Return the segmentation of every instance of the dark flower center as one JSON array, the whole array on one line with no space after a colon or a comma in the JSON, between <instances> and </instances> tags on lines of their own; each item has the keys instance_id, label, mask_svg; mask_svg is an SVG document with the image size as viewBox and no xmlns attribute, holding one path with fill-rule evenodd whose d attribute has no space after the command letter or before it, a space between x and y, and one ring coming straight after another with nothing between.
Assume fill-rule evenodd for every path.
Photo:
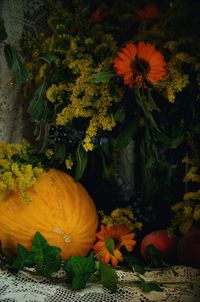
<instances>
[{"instance_id":1,"label":"dark flower center","mask_svg":"<svg viewBox=\"0 0 200 302\"><path fill-rule=\"evenodd\" d=\"M115 245L115 249L119 249L121 246L121 242L120 237L117 237L113 238Z\"/></svg>"},{"instance_id":2,"label":"dark flower center","mask_svg":"<svg viewBox=\"0 0 200 302\"><path fill-rule=\"evenodd\" d=\"M140 59L134 59L131 63L131 67L134 73L135 71L139 72L137 73L148 74L150 70L150 66L148 62L146 60L142 59L138 60Z\"/></svg>"}]
</instances>

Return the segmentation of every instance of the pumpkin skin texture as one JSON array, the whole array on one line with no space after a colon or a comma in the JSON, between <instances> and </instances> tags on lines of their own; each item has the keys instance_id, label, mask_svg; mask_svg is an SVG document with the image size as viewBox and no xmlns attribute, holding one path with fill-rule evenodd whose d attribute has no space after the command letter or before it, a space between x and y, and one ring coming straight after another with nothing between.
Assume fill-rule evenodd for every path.
<instances>
[{"instance_id":1,"label":"pumpkin skin texture","mask_svg":"<svg viewBox=\"0 0 200 302\"><path fill-rule=\"evenodd\" d=\"M61 256L64 261L71 256L75 255L86 256L91 248L96 238L96 231L98 223L98 218L95 206L91 198L82 185L67 174L61 171L55 169L51 169L41 175L36 182L28 191L31 201L28 203L25 202L19 193L13 193L5 200L0 203L0 238L2 250L6 255L17 252L17 244L19 243L29 250L31 249L32 239L38 230L51 245L61 248Z\"/></svg>"}]
</instances>

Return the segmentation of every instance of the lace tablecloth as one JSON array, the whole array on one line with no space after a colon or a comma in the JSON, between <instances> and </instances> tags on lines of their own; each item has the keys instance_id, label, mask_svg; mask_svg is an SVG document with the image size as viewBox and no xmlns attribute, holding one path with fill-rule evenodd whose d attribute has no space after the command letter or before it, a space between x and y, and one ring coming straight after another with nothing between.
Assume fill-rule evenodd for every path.
<instances>
[{"instance_id":1,"label":"lace tablecloth","mask_svg":"<svg viewBox=\"0 0 200 302\"><path fill-rule=\"evenodd\" d=\"M146 302L150 301L185 302L196 302L200 301L200 271L196 269L182 266L173 267L177 274L176 276L171 270L163 270L165 271L155 270L146 272L143 278L147 281L156 281L163 282L163 291L159 292L153 291L145 294L133 281L138 279L135 274L131 272L118 271L119 281L118 289L116 293L112 293L108 290L104 288L99 284L91 284L89 283L85 289L80 291L73 291L65 284L58 281L54 281L48 280L32 272L24 272L20 271L16 275L3 268L0 269L0 301L9 302L13 301L22 302L31 302L35 301L42 302L60 302L64 301L71 302L121 302L128 302L132 301L136 302L141 301ZM184 281L193 281L193 287L192 287Z\"/></svg>"}]
</instances>

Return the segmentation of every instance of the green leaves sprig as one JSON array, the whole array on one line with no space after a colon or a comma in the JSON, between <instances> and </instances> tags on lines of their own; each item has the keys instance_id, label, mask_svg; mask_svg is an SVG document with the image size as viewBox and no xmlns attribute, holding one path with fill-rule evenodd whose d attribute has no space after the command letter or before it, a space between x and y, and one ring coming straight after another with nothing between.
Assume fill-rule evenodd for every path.
<instances>
[{"instance_id":1,"label":"green leaves sprig","mask_svg":"<svg viewBox=\"0 0 200 302\"><path fill-rule=\"evenodd\" d=\"M58 271L61 267L61 263L60 248L49 245L45 238L38 232L36 232L32 242L32 249L33 250L29 251L24 247L22 245L18 244L18 251L17 258L13 261L12 266L12 268L19 269L23 269L27 266L31 266L35 267L37 271L46 277L50 278L52 274L53 273Z\"/></svg>"},{"instance_id":2,"label":"green leaves sprig","mask_svg":"<svg viewBox=\"0 0 200 302\"><path fill-rule=\"evenodd\" d=\"M68 274L71 279L71 283L72 289L76 290L85 288L86 284L89 279L96 271L94 256L92 252L88 257L77 256L73 256L67 261L66 261L64 265L64 269Z\"/></svg>"},{"instance_id":3,"label":"green leaves sprig","mask_svg":"<svg viewBox=\"0 0 200 302\"><path fill-rule=\"evenodd\" d=\"M142 276L146 270L141 261L131 254L123 256L128 266L131 267L136 274L137 280L129 281L119 281L116 269L115 269L109 265L104 265L100 257L96 262L92 251L87 257L81 256L73 256L64 262L62 260L60 254L60 248L50 245L40 232L36 232L32 242L32 247L30 252L25 247L18 243L18 251L17 256L6 260L5 262L10 269L24 270L28 267L35 268L38 273L48 278L56 278L51 276L62 268L66 272L66 276L61 280L70 285L73 290L77 290L84 289L89 282L94 283L98 282L108 289L112 292L116 292L119 283L123 284L139 286L144 292L157 291L162 291L163 284L161 282L151 281L146 281ZM149 249L149 253L154 255L155 250L150 245ZM107 244L112 250L112 243L108 241Z\"/></svg>"},{"instance_id":4,"label":"green leaves sprig","mask_svg":"<svg viewBox=\"0 0 200 302\"><path fill-rule=\"evenodd\" d=\"M78 256L74 256L70 257L67 261L63 262L60 255L61 249L50 245L40 232L36 232L32 242L32 247L30 252L25 247L20 244L16 247L18 248L17 256L12 258L8 259L9 267L11 269L23 270L27 267L31 267L35 268L37 272L48 278L51 278L53 273L58 272L62 267L66 272L66 277L65 281L70 284L73 290L79 290L84 288L91 277L93 277L93 281L97 282L98 281L105 287L114 292L117 288L117 280L118 282L117 274L115 270L109 266L103 264L101 261L102 260L96 261L92 252L88 257Z\"/></svg>"}]
</instances>

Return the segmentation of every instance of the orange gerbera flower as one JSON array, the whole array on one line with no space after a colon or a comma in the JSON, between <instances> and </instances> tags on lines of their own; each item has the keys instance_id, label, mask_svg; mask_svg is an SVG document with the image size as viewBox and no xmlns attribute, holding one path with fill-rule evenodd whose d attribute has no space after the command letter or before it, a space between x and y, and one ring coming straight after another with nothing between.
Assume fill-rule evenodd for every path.
<instances>
[{"instance_id":1,"label":"orange gerbera flower","mask_svg":"<svg viewBox=\"0 0 200 302\"><path fill-rule=\"evenodd\" d=\"M130 88L135 87L141 87L145 88L146 86L144 82L146 80L153 84L155 83L167 74L166 63L164 57L160 52L156 50L154 45L147 43L139 42L137 46L131 43L127 44L118 54L114 61L114 67L117 74L124 77L124 84L129 85Z\"/></svg>"},{"instance_id":2,"label":"orange gerbera flower","mask_svg":"<svg viewBox=\"0 0 200 302\"><path fill-rule=\"evenodd\" d=\"M147 5L143 8L139 10L136 11L134 17L135 21L140 21L138 22L145 21L150 21L159 17L160 13L160 11L158 7L154 4L151 4Z\"/></svg>"},{"instance_id":3,"label":"orange gerbera flower","mask_svg":"<svg viewBox=\"0 0 200 302\"><path fill-rule=\"evenodd\" d=\"M101 9L100 7L96 9L92 14L90 19L91 23L96 24L94 23L99 23L103 18L103 14L104 16L102 8Z\"/></svg>"},{"instance_id":4,"label":"orange gerbera flower","mask_svg":"<svg viewBox=\"0 0 200 302\"><path fill-rule=\"evenodd\" d=\"M120 253L120 249L123 245L127 250L128 251L132 251L135 245L136 245L136 241L132 239L135 238L135 233L131 233L131 229L127 226L115 225L109 229L102 225L101 228L100 232L97 233L97 237L98 239L97 243L93 246L93 249L96 255L94 256L97 258L100 256L103 263L106 264L110 262L110 260L113 266L117 266L118 262L119 261L123 261L123 257L121 251ZM113 252L109 251L107 247L106 246L106 238L109 239L109 238L113 239L114 243L114 247Z\"/></svg>"}]
</instances>

